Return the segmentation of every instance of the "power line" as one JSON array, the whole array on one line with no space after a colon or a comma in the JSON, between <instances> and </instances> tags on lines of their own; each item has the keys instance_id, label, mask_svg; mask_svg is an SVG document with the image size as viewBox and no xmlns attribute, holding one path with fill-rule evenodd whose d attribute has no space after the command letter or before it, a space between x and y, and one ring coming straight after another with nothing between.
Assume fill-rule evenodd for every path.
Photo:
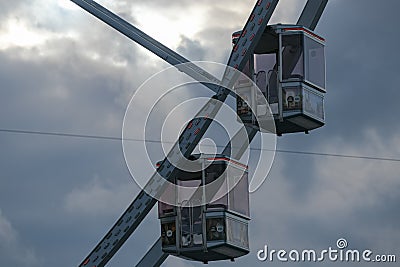
<instances>
[{"instance_id":1,"label":"power line","mask_svg":"<svg viewBox=\"0 0 400 267\"><path fill-rule=\"evenodd\" d=\"M0 132L10 133L21 134L30 134L41 135L52 136L67 137L80 138L93 139L106 140L117 141L121 141L123 140L121 137L109 136L92 135L78 134L69 133L53 132L35 131L31 130L27 130L5 129L0 129ZM125 138L124 140L129 141L145 141L142 139ZM154 140L146 140L146 142L159 143L160 143L160 141Z\"/></svg>"},{"instance_id":2,"label":"power line","mask_svg":"<svg viewBox=\"0 0 400 267\"><path fill-rule=\"evenodd\" d=\"M0 132L12 133L21 134L30 134L41 135L54 136L71 137L80 138L99 139L108 140L121 141L122 139L123 138L108 136L89 135L79 134L64 133L54 132L48 132L38 131L26 130L6 129L0 129Z\"/></svg>"},{"instance_id":3,"label":"power line","mask_svg":"<svg viewBox=\"0 0 400 267\"><path fill-rule=\"evenodd\" d=\"M393 158L379 157L365 156L349 155L341 154L327 153L313 152L299 151L285 150L281 150L277 149L276 152L281 153L301 154L306 155L324 156L333 157L337 157L346 158L359 159L376 160L383 161L400 162L400 159Z\"/></svg>"},{"instance_id":4,"label":"power line","mask_svg":"<svg viewBox=\"0 0 400 267\"><path fill-rule=\"evenodd\" d=\"M250 148L251 150L268 151L274 151L277 153L298 154L302 155L321 156L334 157L356 159L360 159L373 160L395 162L400 162L400 159L396 158L369 156L352 155L329 153L316 152L298 151L294 150L270 149L266 149ZM0 132L6 133L17 134L30 134L50 136L67 137L77 138L94 139L100 140L121 141L123 140L122 137L108 136L95 135L77 134L72 133L52 132L38 131L28 130L6 129L1 129L0 127ZM145 141L151 143L161 143L161 140L147 140L131 138L125 138L124 141ZM172 144L176 142L162 141L165 143L170 143ZM223 146L216 146L221 148Z\"/></svg>"}]
</instances>

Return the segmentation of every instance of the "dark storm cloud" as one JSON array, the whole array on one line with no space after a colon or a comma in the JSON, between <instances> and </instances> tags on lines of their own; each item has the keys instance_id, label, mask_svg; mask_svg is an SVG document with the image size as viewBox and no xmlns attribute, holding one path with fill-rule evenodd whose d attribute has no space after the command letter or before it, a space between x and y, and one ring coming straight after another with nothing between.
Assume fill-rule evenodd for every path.
<instances>
[{"instance_id":1,"label":"dark storm cloud","mask_svg":"<svg viewBox=\"0 0 400 267\"><path fill-rule=\"evenodd\" d=\"M120 213L136 192L124 165L119 143L107 143L96 141L75 140L59 138L45 138L38 136L12 136L2 135L2 147L9 150L7 158L1 156L2 186L0 190L0 202L4 214L12 224L21 241L17 245L15 250L22 250L26 247L31 248L37 258L45 261L39 266L51 266L61 261L69 266L75 265L91 245L91 235L99 236L105 233L106 229ZM97 224L99 219L105 224ZM73 203L80 200L79 206ZM51 255L60 254L55 258ZM59 253L63 251L70 251L67 253ZM6 256L1 260L8 260ZM25 266L34 266L29 263Z\"/></svg>"},{"instance_id":2,"label":"dark storm cloud","mask_svg":"<svg viewBox=\"0 0 400 267\"><path fill-rule=\"evenodd\" d=\"M398 89L399 79L397 66L400 55L397 51L398 36L393 34L396 30L398 19L395 9L399 4L395 1L388 1L383 4L375 5L373 1L330 1L317 29L318 33L327 38L327 93L325 101L326 109L326 124L323 128L312 132L311 136L285 136L277 140L281 148L294 148L305 151L321 151L327 143L337 142L338 145L348 142L369 146L366 136L366 131L375 131L381 139L391 138L397 134L399 127L394 116L399 112L398 100L400 96L400 92ZM290 171L286 170L287 176L294 170L303 168L308 172L319 165L317 160L313 165L307 164L308 158L296 162ZM303 184L312 184L312 180L319 178L312 175L307 175L303 178L295 181L301 188ZM385 151L369 151L371 156L386 155ZM298 190L299 194L303 194L308 191ZM368 8L373 6L377 8Z\"/></svg>"},{"instance_id":3,"label":"dark storm cloud","mask_svg":"<svg viewBox=\"0 0 400 267\"><path fill-rule=\"evenodd\" d=\"M373 1L331 1L318 29L327 39L327 79L328 85L327 106L327 116L328 124L324 131L328 134L336 133L354 138L368 128L374 128L383 136L390 136L399 129L394 116L399 110L398 100L400 97L398 67L400 56L398 49L399 36L395 34L397 30L398 18L397 10L400 6L397 1L387 1L377 4Z\"/></svg>"},{"instance_id":4,"label":"dark storm cloud","mask_svg":"<svg viewBox=\"0 0 400 267\"><path fill-rule=\"evenodd\" d=\"M48 266L57 265L60 261L69 266L77 265L79 260L92 244L83 242L93 240L86 235L100 236L126 206L136 188L126 169L122 155L121 144L117 141L109 143L58 138L53 139L39 136L29 135L2 134L0 141L2 149L1 164L0 208L3 212L2 222L9 222L12 227L4 228L7 235L12 230L18 238L11 243L0 235L1 243L7 246L7 250L1 249L1 265L10 266L35 266L38 261L40 266ZM111 31L104 31L100 24L82 26L82 34L86 37L78 40L68 37L51 38L45 43L33 48L11 47L0 52L1 112L0 120L2 128L25 129L59 132L75 132L115 136L120 136L124 110L133 91L146 77L146 69L139 76L135 74L136 64L141 58L125 39ZM102 217L104 224L100 225L95 222ZM78 202L86 200L87 205ZM147 73L153 73L150 67Z\"/></svg>"},{"instance_id":5,"label":"dark storm cloud","mask_svg":"<svg viewBox=\"0 0 400 267\"><path fill-rule=\"evenodd\" d=\"M84 62L80 63L81 68L76 68L76 63L80 59L75 55L66 55L57 59L61 61L46 60L37 62L21 59L11 59L6 55L2 54L1 76L2 80L3 96L2 101L4 107L8 107L10 116L2 117L3 125L7 125L10 127L17 127L17 125L25 125L25 127L33 127L36 123L36 127L48 129L55 129L61 126L65 129L72 128L72 125L82 124L86 124L84 117L91 114L92 116L96 113L93 108L94 105L111 101L115 101L116 96L111 95L120 87L118 79L107 79L106 74L111 71L102 69L101 64L98 64L97 73L93 67L85 68ZM76 83L75 77L82 77L81 82ZM107 119L107 114L103 114L103 119ZM110 108L107 106L104 111Z\"/></svg>"},{"instance_id":6,"label":"dark storm cloud","mask_svg":"<svg viewBox=\"0 0 400 267\"><path fill-rule=\"evenodd\" d=\"M43 260L42 266L56 265L59 260L74 266L90 245L83 246L75 252L71 252L84 240L89 240L85 235L97 230L96 236L102 235L106 230L94 222L104 217L104 227L108 226L106 219L109 215L111 221L122 211L132 194L129 185L134 185L126 169L122 155L120 142L107 143L87 140L55 138L31 135L12 135L3 134L0 140L2 151L8 153L1 153L1 173L0 206L19 235L21 240L13 251L24 251L25 247L20 244L32 244L32 255ZM10 50L1 54L0 78L2 82L2 109L1 124L3 128L43 130L61 132L75 132L119 136L124 112L124 106L128 100L121 101L124 90L121 85L127 86L129 82L119 82L125 75L121 69L98 64L82 55L59 53L57 57L41 59L36 57L28 59L17 56L22 51L14 51L11 55ZM2 257L2 265L10 262L10 266L34 266L32 261L22 265L18 265L19 259L10 257ZM64 45L58 44L61 51L75 51L66 44L69 40L62 40ZM81 194L88 196L86 203L92 207L72 202L82 200ZM66 249L71 251L55 258L48 255L60 253ZM77 236L66 234L75 232ZM124 89L131 92L131 87Z\"/></svg>"}]
</instances>

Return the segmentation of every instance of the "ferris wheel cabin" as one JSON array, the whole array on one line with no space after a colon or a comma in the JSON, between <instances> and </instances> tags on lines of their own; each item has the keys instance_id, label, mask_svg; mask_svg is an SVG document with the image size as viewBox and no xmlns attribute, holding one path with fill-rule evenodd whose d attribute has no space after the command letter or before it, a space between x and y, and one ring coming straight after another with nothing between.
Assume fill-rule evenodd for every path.
<instances>
[{"instance_id":1,"label":"ferris wheel cabin","mask_svg":"<svg viewBox=\"0 0 400 267\"><path fill-rule=\"evenodd\" d=\"M158 203L158 210L161 227L162 248L163 252L186 259L207 263L211 261L226 260L233 260L249 253L248 224L250 219L249 212L248 173L246 166L223 155L209 156L203 154L191 156L199 162L199 165L206 166L203 170L194 172L180 171L175 181L177 185L197 188L203 185L207 185L189 197L179 197L175 206L161 202ZM176 187L168 193L178 196L181 192ZM203 200L216 195L215 200L208 202Z\"/></svg>"},{"instance_id":2,"label":"ferris wheel cabin","mask_svg":"<svg viewBox=\"0 0 400 267\"><path fill-rule=\"evenodd\" d=\"M306 132L323 126L325 122L324 111L324 94L326 93L324 39L305 27L294 25L285 25L280 24L267 27L243 71L257 86L268 103L274 118L276 131L278 135L297 132ZM265 102L259 101L262 96L249 81L248 77L240 77L236 83L235 88L237 96L237 115L246 124L258 126L257 120L266 120L270 113L266 112ZM232 35L232 39L234 46L241 34L240 30Z\"/></svg>"}]
</instances>

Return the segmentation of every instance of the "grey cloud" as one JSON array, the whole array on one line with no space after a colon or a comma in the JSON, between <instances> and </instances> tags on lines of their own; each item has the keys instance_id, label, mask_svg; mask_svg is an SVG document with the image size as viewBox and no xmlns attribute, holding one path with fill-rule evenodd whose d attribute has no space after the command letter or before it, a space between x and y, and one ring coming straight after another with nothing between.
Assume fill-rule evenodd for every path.
<instances>
[{"instance_id":1,"label":"grey cloud","mask_svg":"<svg viewBox=\"0 0 400 267\"><path fill-rule=\"evenodd\" d=\"M0 18L3 19L5 18L17 9L21 7L21 5L27 2L29 2L25 0L17 0L13 1L1 1L0 4L0 10L2 11L0 15ZM1 29L1 25L0 27Z\"/></svg>"},{"instance_id":2,"label":"grey cloud","mask_svg":"<svg viewBox=\"0 0 400 267\"><path fill-rule=\"evenodd\" d=\"M377 5L372 1L336 1L328 4L327 10L318 29L328 39L327 56L328 84L327 111L328 126L323 130L325 134L337 133L353 139L367 128L372 127L376 128L382 136L389 136L397 130L397 125L393 119L393 115L398 109L397 99L399 99L397 67L399 59L398 46L398 36L393 34L397 30L395 26L398 22L397 10L399 3L395 1L390 1Z\"/></svg>"},{"instance_id":3,"label":"grey cloud","mask_svg":"<svg viewBox=\"0 0 400 267\"><path fill-rule=\"evenodd\" d=\"M205 50L202 46L200 42L196 40L192 40L184 36L181 36L181 40L179 45L177 48L177 52L183 55L183 56L190 55L190 60L197 61L199 61L204 60Z\"/></svg>"},{"instance_id":4,"label":"grey cloud","mask_svg":"<svg viewBox=\"0 0 400 267\"><path fill-rule=\"evenodd\" d=\"M18 234L11 223L2 213L0 208L0 258L3 259L2 264L10 266L39 266L39 261L35 253L31 248L27 248L20 239Z\"/></svg>"}]
</instances>

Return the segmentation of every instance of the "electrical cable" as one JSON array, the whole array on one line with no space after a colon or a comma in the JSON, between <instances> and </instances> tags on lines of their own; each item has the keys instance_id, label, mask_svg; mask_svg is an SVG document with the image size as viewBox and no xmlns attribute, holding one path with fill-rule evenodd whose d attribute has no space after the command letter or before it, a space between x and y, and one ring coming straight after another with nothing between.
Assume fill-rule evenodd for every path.
<instances>
[{"instance_id":1,"label":"electrical cable","mask_svg":"<svg viewBox=\"0 0 400 267\"><path fill-rule=\"evenodd\" d=\"M400 162L399 158L382 157L374 156L350 155L343 154L327 153L318 152L300 151L292 150L274 149L268 149L250 148L250 150L269 151L274 151L277 153L298 154L303 155L319 156L334 157L356 159L361 159L383 161L396 162ZM6 129L0 128L0 132L6 133L17 134L30 134L51 136L68 137L76 138L95 139L101 140L122 141L122 137L108 136L94 135L78 134L72 133L52 132L38 131L28 130ZM145 141L151 143L162 143L158 140L147 140L131 138L126 138L125 141ZM165 143L176 143L174 142L162 141ZM221 145L216 147L222 147Z\"/></svg>"}]
</instances>

